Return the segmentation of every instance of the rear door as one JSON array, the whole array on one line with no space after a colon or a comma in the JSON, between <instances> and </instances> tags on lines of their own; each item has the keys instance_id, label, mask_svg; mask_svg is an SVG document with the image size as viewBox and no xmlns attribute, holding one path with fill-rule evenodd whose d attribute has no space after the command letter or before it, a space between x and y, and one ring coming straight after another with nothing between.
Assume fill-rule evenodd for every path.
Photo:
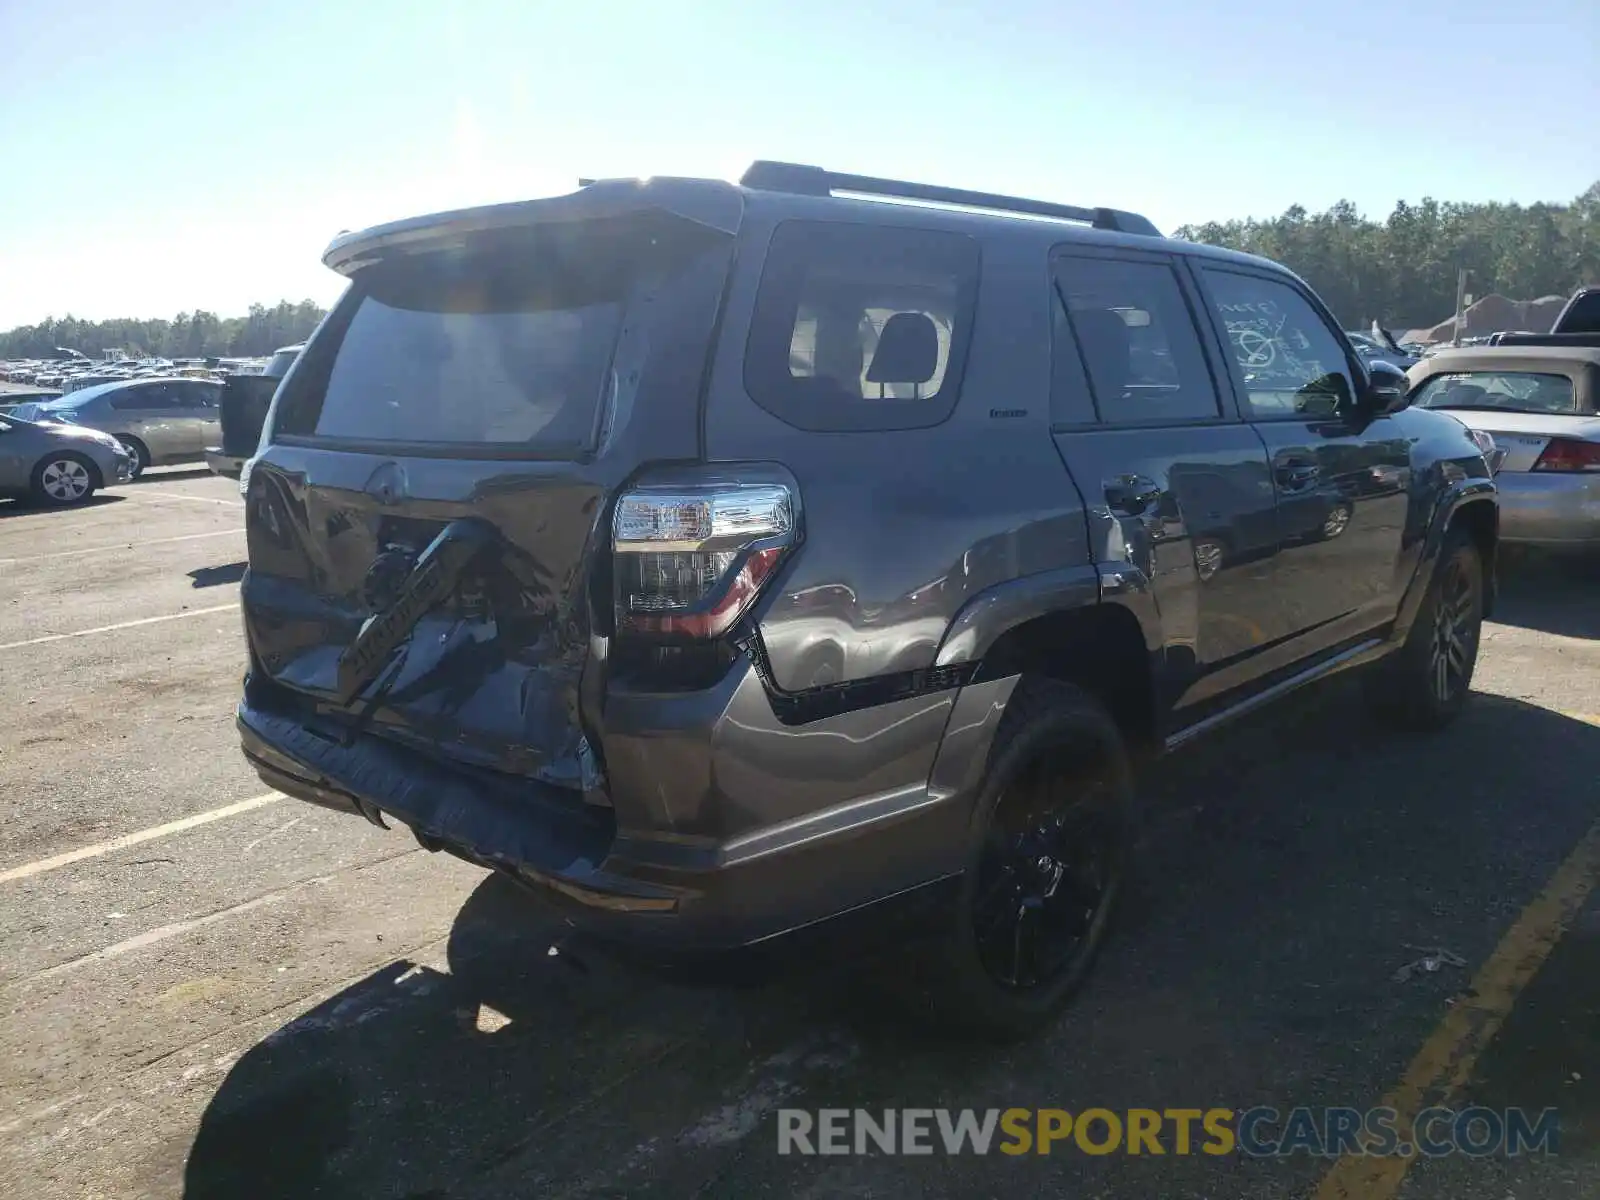
<instances>
[{"instance_id":1,"label":"rear door","mask_svg":"<svg viewBox=\"0 0 1600 1200\"><path fill-rule=\"evenodd\" d=\"M164 381L136 385L117 389L108 394L107 401L112 411L113 432L138 438L147 447L152 463L165 463L186 455L185 433L181 422L182 410L174 384Z\"/></svg>"},{"instance_id":2,"label":"rear door","mask_svg":"<svg viewBox=\"0 0 1600 1200\"><path fill-rule=\"evenodd\" d=\"M187 381L172 385L180 403L178 419L185 454L197 457L202 454L207 446L216 444L220 436L219 407L220 384L202 381Z\"/></svg>"},{"instance_id":3,"label":"rear door","mask_svg":"<svg viewBox=\"0 0 1600 1200\"><path fill-rule=\"evenodd\" d=\"M611 499L626 480L651 460L692 461L698 457L698 394L733 242L729 233L653 208L576 220L566 197L565 220L541 223L542 202L515 206L515 222L477 233L449 224L409 229L403 250L373 249L351 270L352 287L280 386L247 486L249 561L242 599L253 660L285 705L363 716L376 731L434 754L577 788L587 776L585 734L601 720L598 710L580 710L579 682L590 660L591 634L603 649L611 614L608 538ZM340 656L372 627L395 634L395 647L352 697ZM402 597L423 575L419 560L448 564L450 574L423 611L403 611Z\"/></svg>"},{"instance_id":4,"label":"rear door","mask_svg":"<svg viewBox=\"0 0 1600 1200\"><path fill-rule=\"evenodd\" d=\"M1256 658L1282 627L1271 578L1277 545L1273 494L1263 442L1232 408L1221 361L1196 320L1198 297L1174 256L1140 252L1095 253L1075 247L1057 254L1053 263L1058 308L1054 427L1056 445L1088 503L1096 561L1133 563L1150 579L1166 639L1168 702L1182 709L1250 682L1257 672Z\"/></svg>"},{"instance_id":5,"label":"rear door","mask_svg":"<svg viewBox=\"0 0 1600 1200\"><path fill-rule=\"evenodd\" d=\"M1278 551L1275 583L1285 614L1280 636L1292 639L1298 656L1314 654L1372 630L1395 615L1410 476L1410 443L1393 415L1361 416L1353 403L1363 374L1331 319L1302 287L1285 276L1206 264L1198 272L1223 327L1233 383L1269 455L1276 501Z\"/></svg>"}]
</instances>

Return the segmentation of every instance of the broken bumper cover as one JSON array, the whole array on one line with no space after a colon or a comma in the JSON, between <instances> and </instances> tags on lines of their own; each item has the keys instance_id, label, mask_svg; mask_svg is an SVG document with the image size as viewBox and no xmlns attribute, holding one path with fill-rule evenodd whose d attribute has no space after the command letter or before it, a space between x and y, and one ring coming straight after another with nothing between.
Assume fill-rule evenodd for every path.
<instances>
[{"instance_id":1,"label":"broken bumper cover","mask_svg":"<svg viewBox=\"0 0 1600 1200\"><path fill-rule=\"evenodd\" d=\"M408 826L422 845L510 875L537 892L578 931L605 943L673 961L773 944L803 930L831 939L841 934L839 917L874 933L886 922L898 930L908 918L921 919L942 892L901 879L894 895L875 898L842 896L820 880L881 875L905 827L885 828L838 843L730 861L723 854L685 844L618 836L612 809L585 804L575 794L543 783L451 766L369 733L341 741L341 729L252 704L248 690L235 715L244 753L266 784L286 795L379 822L383 817Z\"/></svg>"},{"instance_id":2,"label":"broken bumper cover","mask_svg":"<svg viewBox=\"0 0 1600 1200\"><path fill-rule=\"evenodd\" d=\"M344 742L336 726L320 729L299 719L256 708L241 703L236 716L244 754L265 781L287 795L378 822L383 816L407 825L427 849L448 851L482 866L503 870L581 906L617 913L672 914L678 909L683 891L610 874L601 868L615 834L608 810L583 804L554 787L529 780L496 782L446 768L426 757L367 734Z\"/></svg>"}]
</instances>

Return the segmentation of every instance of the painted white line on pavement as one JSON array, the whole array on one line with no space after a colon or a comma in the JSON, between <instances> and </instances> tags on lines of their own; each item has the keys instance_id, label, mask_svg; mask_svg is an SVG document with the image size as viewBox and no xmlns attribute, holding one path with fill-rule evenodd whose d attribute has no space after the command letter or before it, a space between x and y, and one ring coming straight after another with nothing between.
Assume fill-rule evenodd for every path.
<instances>
[{"instance_id":1,"label":"painted white line on pavement","mask_svg":"<svg viewBox=\"0 0 1600 1200\"><path fill-rule=\"evenodd\" d=\"M193 496L184 494L156 491L140 488L135 494L142 497L214 504L227 506L244 507L244 502L240 500L199 496Z\"/></svg>"},{"instance_id":2,"label":"painted white line on pavement","mask_svg":"<svg viewBox=\"0 0 1600 1200\"><path fill-rule=\"evenodd\" d=\"M246 912L282 901L289 889L275 891L204 916L155 928L94 952L61 963L29 977L26 982L36 982L52 978L87 965L112 959Z\"/></svg>"},{"instance_id":3,"label":"painted white line on pavement","mask_svg":"<svg viewBox=\"0 0 1600 1200\"><path fill-rule=\"evenodd\" d=\"M238 602L141 619L66 633L51 634L9 643L0 643L0 651L4 651L95 634L103 633L198 616L214 614L237 609Z\"/></svg>"},{"instance_id":4,"label":"painted white line on pavement","mask_svg":"<svg viewBox=\"0 0 1600 1200\"><path fill-rule=\"evenodd\" d=\"M43 859L23 864L0 873L0 884L39 875L90 858L107 854L265 806L286 798L280 793L273 792L180 819Z\"/></svg>"},{"instance_id":5,"label":"painted white line on pavement","mask_svg":"<svg viewBox=\"0 0 1600 1200\"><path fill-rule=\"evenodd\" d=\"M183 542L225 536L237 536L244 532L242 527L207 532L153 539L141 542L87 547L28 556L0 558L0 565L11 565L104 552L112 552L120 550L137 550L149 546Z\"/></svg>"},{"instance_id":6,"label":"painted white line on pavement","mask_svg":"<svg viewBox=\"0 0 1600 1200\"><path fill-rule=\"evenodd\" d=\"M360 871L421 852L421 845L413 845L396 852L328 874L308 877L219 910L186 920L170 923L131 937L117 943L63 962L29 976L6 983L1 990L8 991L62 975L82 967L112 959L158 944L244 913L281 902L302 889L329 884L354 871Z\"/></svg>"}]
</instances>

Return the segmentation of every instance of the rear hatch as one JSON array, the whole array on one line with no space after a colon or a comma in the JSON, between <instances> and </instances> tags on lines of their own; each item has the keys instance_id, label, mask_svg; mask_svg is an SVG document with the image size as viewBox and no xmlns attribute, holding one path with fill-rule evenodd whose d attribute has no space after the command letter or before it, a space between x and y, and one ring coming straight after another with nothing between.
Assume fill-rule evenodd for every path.
<instances>
[{"instance_id":1,"label":"rear hatch","mask_svg":"<svg viewBox=\"0 0 1600 1200\"><path fill-rule=\"evenodd\" d=\"M352 285L278 390L246 493L250 562L242 598L255 676L270 681L275 704L364 728L440 757L578 788L588 784L598 716L580 703L579 682L610 616L606 523L611 499L628 478L652 462L692 462L700 456L700 395L740 214L739 193L726 185L667 181L602 183L565 197L402 223L334 243L326 260L351 276Z\"/></svg>"}]
</instances>

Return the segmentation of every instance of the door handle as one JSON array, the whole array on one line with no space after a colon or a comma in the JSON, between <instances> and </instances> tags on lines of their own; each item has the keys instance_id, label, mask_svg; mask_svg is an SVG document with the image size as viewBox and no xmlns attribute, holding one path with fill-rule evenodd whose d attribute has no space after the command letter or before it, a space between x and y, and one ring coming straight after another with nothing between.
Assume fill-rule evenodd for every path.
<instances>
[{"instance_id":1,"label":"door handle","mask_svg":"<svg viewBox=\"0 0 1600 1200\"><path fill-rule=\"evenodd\" d=\"M1107 503L1113 512L1128 516L1141 516L1157 503L1162 493L1162 487L1152 479L1141 475L1126 475L1105 483L1104 492Z\"/></svg>"}]
</instances>

